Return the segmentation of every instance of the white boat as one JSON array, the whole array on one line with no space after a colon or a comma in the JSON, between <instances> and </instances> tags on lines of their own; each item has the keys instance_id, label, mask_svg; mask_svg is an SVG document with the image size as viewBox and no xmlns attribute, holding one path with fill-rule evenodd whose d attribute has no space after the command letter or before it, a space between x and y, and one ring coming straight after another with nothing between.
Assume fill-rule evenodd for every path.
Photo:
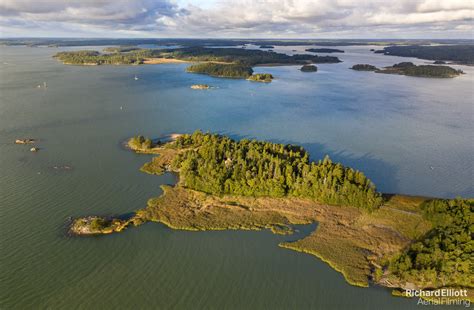
<instances>
[{"instance_id":1,"label":"white boat","mask_svg":"<svg viewBox=\"0 0 474 310\"><path fill-rule=\"evenodd\" d=\"M134 80L138 80L139 79L135 74Z\"/></svg>"}]
</instances>

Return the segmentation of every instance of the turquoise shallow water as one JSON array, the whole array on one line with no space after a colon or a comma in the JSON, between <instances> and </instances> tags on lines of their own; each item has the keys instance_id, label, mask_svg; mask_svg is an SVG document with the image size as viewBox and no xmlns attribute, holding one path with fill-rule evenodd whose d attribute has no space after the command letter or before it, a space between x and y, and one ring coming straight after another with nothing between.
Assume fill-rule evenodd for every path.
<instances>
[{"instance_id":1,"label":"turquoise shallow water","mask_svg":"<svg viewBox=\"0 0 474 310\"><path fill-rule=\"evenodd\" d=\"M147 224L140 228L101 238L69 238L64 234L67 217L91 214L121 214L144 206L148 198L160 195L160 184L173 184L176 180L172 174L159 177L142 174L137 169L150 157L131 153L121 149L120 142L131 135L142 134L154 137L173 132L190 132L198 128L230 135L236 138L248 137L304 145L315 160L329 153L333 159L363 170L382 191L444 197L473 196L473 132L474 68L460 67L468 73L458 78L446 80L416 78L351 71L346 69L356 63L369 63L381 66L412 59L370 54L369 47L344 47L346 53L338 55L344 63L320 65L317 73L301 73L296 66L256 68L257 72L269 72L277 77L270 85L184 73L185 65L76 67L59 64L51 56L59 49L51 48L0 47L0 229L1 237L0 308L34 309L109 308L264 308L383 309L416 308L416 300L394 298L383 288L360 289L347 285L341 275L314 257L279 248L278 243L293 237L272 235L268 232L207 232L195 233L170 230L160 224ZM12 140L23 137L38 137L41 150L36 154L30 153L27 146L13 145ZM189 85L206 82L216 88L208 91L192 91ZM71 165L71 171L53 169L56 165ZM47 82L48 89L36 88ZM294 47L286 47L283 51L291 52Z\"/></svg>"}]
</instances>

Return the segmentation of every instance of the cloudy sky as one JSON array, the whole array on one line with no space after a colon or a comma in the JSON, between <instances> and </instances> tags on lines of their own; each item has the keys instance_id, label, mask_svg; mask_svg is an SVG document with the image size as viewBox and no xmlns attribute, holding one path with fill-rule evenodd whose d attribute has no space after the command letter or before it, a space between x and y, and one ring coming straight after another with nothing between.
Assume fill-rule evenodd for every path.
<instances>
[{"instance_id":1,"label":"cloudy sky","mask_svg":"<svg viewBox=\"0 0 474 310\"><path fill-rule=\"evenodd\" d=\"M474 0L0 0L0 37L34 37L38 36L61 37L191 37L222 38L465 38L472 39L474 35Z\"/></svg>"}]
</instances>

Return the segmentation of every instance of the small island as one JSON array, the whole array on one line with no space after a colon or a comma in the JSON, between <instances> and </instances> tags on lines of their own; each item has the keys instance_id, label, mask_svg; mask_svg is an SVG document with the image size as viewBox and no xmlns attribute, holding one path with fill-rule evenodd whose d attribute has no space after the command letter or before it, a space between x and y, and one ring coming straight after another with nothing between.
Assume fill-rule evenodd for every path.
<instances>
[{"instance_id":1,"label":"small island","mask_svg":"<svg viewBox=\"0 0 474 310\"><path fill-rule=\"evenodd\" d=\"M210 86L206 84L196 84L194 86L193 84L190 88L192 89L199 90L206 90L210 88Z\"/></svg>"},{"instance_id":2,"label":"small island","mask_svg":"<svg viewBox=\"0 0 474 310\"><path fill-rule=\"evenodd\" d=\"M438 78L452 78L463 74L463 70L457 70L453 68L448 66L434 65L416 65L411 62L402 62L394 65L390 67L386 67L375 71L376 73L395 74L411 76L419 77Z\"/></svg>"},{"instance_id":3,"label":"small island","mask_svg":"<svg viewBox=\"0 0 474 310\"><path fill-rule=\"evenodd\" d=\"M307 65L303 65L300 69L300 71L305 72L317 72L317 66L308 64Z\"/></svg>"},{"instance_id":4,"label":"small island","mask_svg":"<svg viewBox=\"0 0 474 310\"><path fill-rule=\"evenodd\" d=\"M334 162L328 157L315 162L309 160L309 155L302 147L245 139L236 141L224 136L197 131L192 134L176 135L167 143L138 136L130 139L126 145L134 152L159 155L141 167L142 172L157 175L169 172L179 173L179 181L174 187L163 186L163 195L149 200L145 208L135 211L125 218L92 216L75 219L71 225L71 233L77 235L96 235L122 231L126 228L137 226L150 221L163 223L171 228L194 231L236 229L255 230L268 229L277 234L292 234L294 224L319 223L316 230L299 240L281 243L282 248L308 253L321 259L343 274L349 284L366 287L370 282L391 288L409 289L472 288L472 236L469 232L474 224L474 199L440 199L379 193L372 182L361 172Z\"/></svg>"},{"instance_id":5,"label":"small island","mask_svg":"<svg viewBox=\"0 0 474 310\"><path fill-rule=\"evenodd\" d=\"M34 139L28 138L24 138L26 139L17 139L15 140L15 144L32 144L36 142L36 140Z\"/></svg>"},{"instance_id":6,"label":"small island","mask_svg":"<svg viewBox=\"0 0 474 310\"><path fill-rule=\"evenodd\" d=\"M259 48L264 49L272 49L275 47L271 45L260 45Z\"/></svg>"},{"instance_id":7,"label":"small island","mask_svg":"<svg viewBox=\"0 0 474 310\"><path fill-rule=\"evenodd\" d=\"M446 62L441 60L436 60L438 61L434 61L433 64L438 65L448 64Z\"/></svg>"},{"instance_id":8,"label":"small island","mask_svg":"<svg viewBox=\"0 0 474 310\"><path fill-rule=\"evenodd\" d=\"M372 65L368 64L356 64L351 67L352 70L361 71L374 71L379 70L378 68Z\"/></svg>"},{"instance_id":9,"label":"small island","mask_svg":"<svg viewBox=\"0 0 474 310\"><path fill-rule=\"evenodd\" d=\"M305 51L316 53L344 53L344 50L329 48L308 48L310 49L305 49Z\"/></svg>"},{"instance_id":10,"label":"small island","mask_svg":"<svg viewBox=\"0 0 474 310\"><path fill-rule=\"evenodd\" d=\"M260 73L258 74L254 74L250 76L247 80L252 81L259 82L263 82L268 83L272 81L274 77L273 76L273 75L265 73Z\"/></svg>"}]
</instances>

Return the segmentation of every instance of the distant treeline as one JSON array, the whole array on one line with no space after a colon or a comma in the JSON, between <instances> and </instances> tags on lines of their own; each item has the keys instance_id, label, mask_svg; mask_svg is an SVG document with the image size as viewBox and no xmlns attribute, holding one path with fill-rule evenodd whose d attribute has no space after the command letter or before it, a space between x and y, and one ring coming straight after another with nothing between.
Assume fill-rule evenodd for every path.
<instances>
[{"instance_id":1,"label":"distant treeline","mask_svg":"<svg viewBox=\"0 0 474 310\"><path fill-rule=\"evenodd\" d=\"M455 62L461 64L474 64L474 45L470 44L471 45L452 45L430 46L411 45L409 46L391 46L383 48L383 53L386 55L409 57L413 57L431 60L446 60Z\"/></svg>"},{"instance_id":2,"label":"distant treeline","mask_svg":"<svg viewBox=\"0 0 474 310\"><path fill-rule=\"evenodd\" d=\"M311 49L306 49L305 51L317 53L344 53L344 50L328 48L309 48Z\"/></svg>"},{"instance_id":3,"label":"distant treeline","mask_svg":"<svg viewBox=\"0 0 474 310\"><path fill-rule=\"evenodd\" d=\"M333 162L327 157L317 162L310 162L308 153L300 146L278 144L245 139L236 141L224 136L197 131L191 135L181 135L172 146L187 150L176 156L171 165L172 170L179 171L183 186L196 190L217 195L228 194L248 196L291 197L309 198L324 203L340 205L349 205L371 210L381 205L383 199L369 179L361 172Z\"/></svg>"},{"instance_id":4,"label":"distant treeline","mask_svg":"<svg viewBox=\"0 0 474 310\"><path fill-rule=\"evenodd\" d=\"M432 222L434 228L417 242L411 244L405 252L397 256L388 263L388 269L404 281L417 284L422 287L463 287L474 288L473 276L474 270L474 243L472 239L474 232L474 200L468 200L456 199L454 200L434 200L423 203L422 207L425 218Z\"/></svg>"},{"instance_id":5,"label":"distant treeline","mask_svg":"<svg viewBox=\"0 0 474 310\"><path fill-rule=\"evenodd\" d=\"M312 45L325 46L340 46L363 45L395 45L399 44L408 45L437 43L440 44L472 44L472 40L452 40L448 39L428 40L421 40L417 39L411 40L387 39L382 40L360 39L356 40L346 39L323 40L293 39L232 39L190 39L170 38L156 39L144 38L130 39L122 38L118 39L96 38L83 39L39 38L10 38L8 39L0 39L0 44L11 45L46 46L122 46L151 45L174 46L235 46L247 44L259 45L290 46Z\"/></svg>"}]
</instances>

